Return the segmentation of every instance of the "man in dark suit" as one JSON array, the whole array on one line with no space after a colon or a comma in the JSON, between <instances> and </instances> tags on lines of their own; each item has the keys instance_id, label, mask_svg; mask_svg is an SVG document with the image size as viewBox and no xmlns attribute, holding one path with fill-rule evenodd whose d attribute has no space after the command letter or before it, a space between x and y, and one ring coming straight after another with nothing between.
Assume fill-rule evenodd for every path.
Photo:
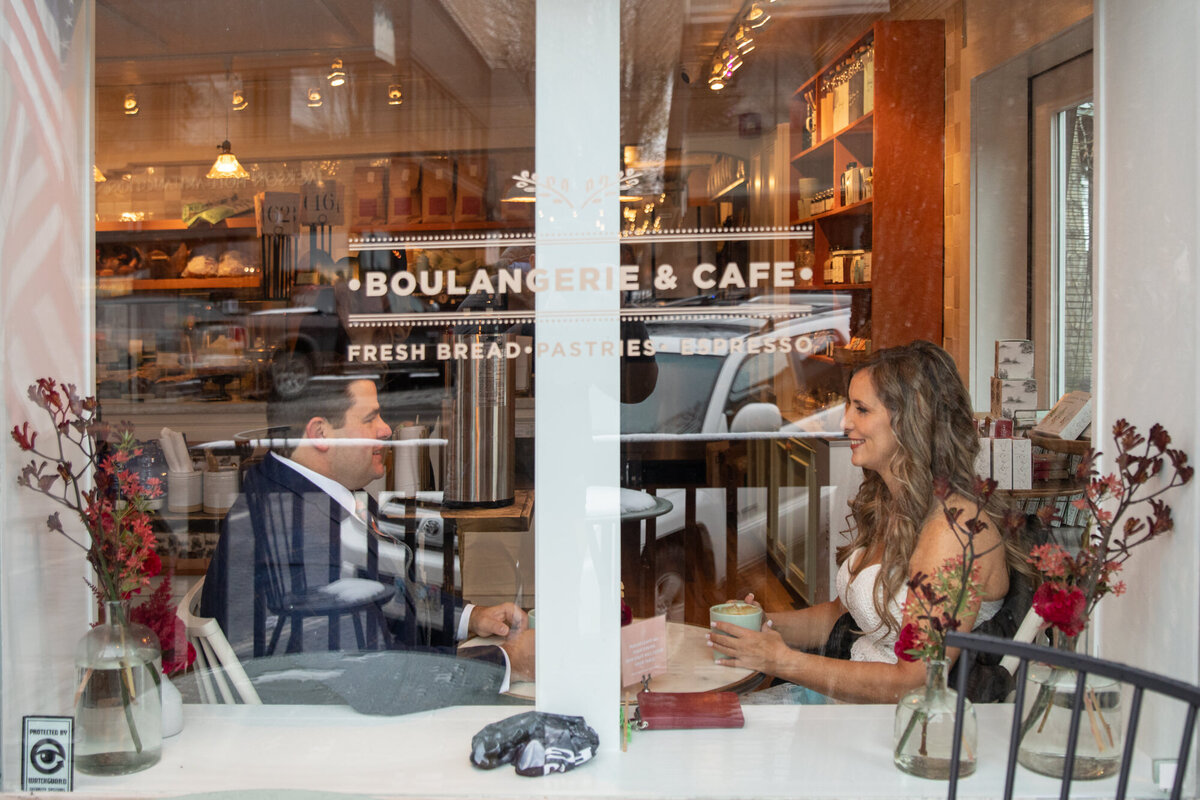
<instances>
[{"instance_id":1,"label":"man in dark suit","mask_svg":"<svg viewBox=\"0 0 1200 800\"><path fill-rule=\"evenodd\" d=\"M246 472L241 496L222 521L220 542L206 574L202 592L201 616L214 616L236 649L237 643L248 640L254 628L256 594L272 578L290 586L328 587L327 593L347 598L368 597L380 591L381 583L348 575L341 552L341 538L350 535L378 537L372 498L364 508L354 493L384 474L384 441L391 437L391 427L382 418L374 383L369 380L314 384L301 398L271 408L272 423L283 422L289 426L289 445L299 441L287 456L272 452ZM523 612L511 602L484 608L468 604L456 614L458 639L473 635L512 636L497 648L479 648L475 655L510 667L514 678L532 678L535 646ZM327 625L302 640L306 648L354 649L357 645L350 618ZM393 642L397 646L416 646L410 641ZM339 628L331 636L328 625L336 624Z\"/></svg>"}]
</instances>

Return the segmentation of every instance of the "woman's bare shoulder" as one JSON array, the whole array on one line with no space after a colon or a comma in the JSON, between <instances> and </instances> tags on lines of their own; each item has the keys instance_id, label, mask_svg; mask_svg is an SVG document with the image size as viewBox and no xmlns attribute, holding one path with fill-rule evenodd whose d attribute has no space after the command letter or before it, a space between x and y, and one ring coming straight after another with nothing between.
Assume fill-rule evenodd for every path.
<instances>
[{"instance_id":1,"label":"woman's bare shoulder","mask_svg":"<svg viewBox=\"0 0 1200 800\"><path fill-rule=\"evenodd\" d=\"M948 551L961 553L964 539L972 533L977 537L977 544L988 546L993 545L999 534L995 523L988 513L981 512L978 502L955 492L942 501L935 500L934 507L922 528L918 545L918 551L939 553Z\"/></svg>"}]
</instances>

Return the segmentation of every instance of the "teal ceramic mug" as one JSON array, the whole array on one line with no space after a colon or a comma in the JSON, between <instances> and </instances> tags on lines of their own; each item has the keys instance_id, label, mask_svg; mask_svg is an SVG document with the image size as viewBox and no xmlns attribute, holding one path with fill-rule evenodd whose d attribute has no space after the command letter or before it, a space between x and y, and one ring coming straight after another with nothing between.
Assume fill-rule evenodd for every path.
<instances>
[{"instance_id":1,"label":"teal ceramic mug","mask_svg":"<svg viewBox=\"0 0 1200 800\"><path fill-rule=\"evenodd\" d=\"M763 616L762 608L752 604L739 601L735 601L711 606L710 611L710 620L714 622L725 622L747 629L757 631L761 629ZM714 659L721 659L729 656L725 653L719 650L717 644L725 634L713 628L711 633L714 644L712 650Z\"/></svg>"}]
</instances>

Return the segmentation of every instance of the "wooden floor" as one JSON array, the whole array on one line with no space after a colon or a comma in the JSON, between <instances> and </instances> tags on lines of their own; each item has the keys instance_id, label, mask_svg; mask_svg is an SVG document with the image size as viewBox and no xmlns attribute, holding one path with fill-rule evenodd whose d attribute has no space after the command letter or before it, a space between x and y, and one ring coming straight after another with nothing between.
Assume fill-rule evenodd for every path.
<instances>
[{"instance_id":1,"label":"wooden floor","mask_svg":"<svg viewBox=\"0 0 1200 800\"><path fill-rule=\"evenodd\" d=\"M753 593L756 599L767 612L806 607L804 601L794 597L774 573L767 561L764 560L741 570L733 583L734 592L732 596L740 599L745 597L747 593Z\"/></svg>"},{"instance_id":2,"label":"wooden floor","mask_svg":"<svg viewBox=\"0 0 1200 800\"><path fill-rule=\"evenodd\" d=\"M751 592L767 612L806 607L804 601L792 595L776 575L766 560L742 568L731 586L732 591L726 591L724 584L706 585L700 580L692 580L685 586L686 601L672 607L668 612L668 618L705 626L709 623L709 608L713 605L732 599L743 599Z\"/></svg>"}]
</instances>

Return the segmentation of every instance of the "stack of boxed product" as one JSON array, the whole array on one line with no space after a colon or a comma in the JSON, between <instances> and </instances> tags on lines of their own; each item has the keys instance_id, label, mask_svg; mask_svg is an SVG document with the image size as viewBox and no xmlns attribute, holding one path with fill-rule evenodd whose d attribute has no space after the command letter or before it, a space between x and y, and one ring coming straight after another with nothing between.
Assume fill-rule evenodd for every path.
<instances>
[{"instance_id":1,"label":"stack of boxed product","mask_svg":"<svg viewBox=\"0 0 1200 800\"><path fill-rule=\"evenodd\" d=\"M1014 422L1020 413L1023 423L1037 409L1037 383L1034 377L1034 347L1030 340L997 340L995 344L995 368L991 383L991 416L981 432L981 448L976 472L996 481L998 490L1020 490L1032 488L1032 443L1026 438L1014 438Z\"/></svg>"},{"instance_id":2,"label":"stack of boxed product","mask_svg":"<svg viewBox=\"0 0 1200 800\"><path fill-rule=\"evenodd\" d=\"M1031 412L1037 410L1037 382L1034 376L1034 349L1031 340L997 340L995 344L995 364L994 375L991 380L991 413L994 418L1015 419L1018 411Z\"/></svg>"},{"instance_id":3,"label":"stack of boxed product","mask_svg":"<svg viewBox=\"0 0 1200 800\"><path fill-rule=\"evenodd\" d=\"M990 478L996 481L998 491L1025 490L1032 488L1032 442L1026 438L1013 436L1013 424L1011 419L988 419L981 426L980 449L976 464L976 471L981 477Z\"/></svg>"}]
</instances>

